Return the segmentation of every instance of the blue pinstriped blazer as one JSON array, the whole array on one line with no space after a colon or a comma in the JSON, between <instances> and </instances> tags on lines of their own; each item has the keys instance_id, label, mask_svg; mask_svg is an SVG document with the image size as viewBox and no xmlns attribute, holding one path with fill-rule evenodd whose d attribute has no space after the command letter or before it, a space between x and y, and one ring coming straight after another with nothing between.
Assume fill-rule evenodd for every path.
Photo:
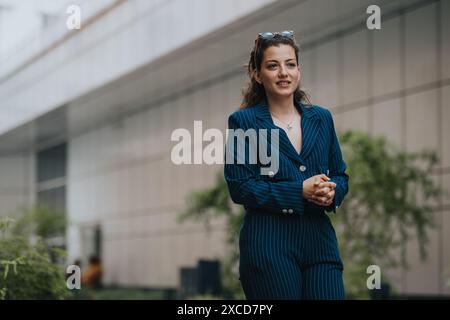
<instances>
[{"instance_id":1,"label":"blue pinstriped blazer","mask_svg":"<svg viewBox=\"0 0 450 320\"><path fill-rule=\"evenodd\" d=\"M275 125L268 109L267 100L264 100L254 106L236 111L229 116L228 123L229 129L255 129L258 133L259 129L267 129L268 150L270 150L271 136L270 129L279 129L279 170L273 175L262 175L260 169L265 166L259 160L255 163L248 161L248 154L251 147L249 141L245 138L245 148L246 152L245 163L237 164L237 152L238 148L234 147L234 163L225 162L224 173L231 198L235 203L243 205L247 211L265 212L274 214L301 215L307 213L322 213L326 210L335 212L342 202L348 190L348 181L349 177L345 172L347 166L343 160L331 113L326 109L319 106L307 106L296 100L295 105L301 114L302 144L300 154L296 151L284 130ZM336 185L333 203L329 207L320 206L303 199L302 193L303 181L312 176L321 173L327 174ZM227 148L231 142L236 145L237 138L233 138L234 141L228 141Z\"/></svg>"}]
</instances>

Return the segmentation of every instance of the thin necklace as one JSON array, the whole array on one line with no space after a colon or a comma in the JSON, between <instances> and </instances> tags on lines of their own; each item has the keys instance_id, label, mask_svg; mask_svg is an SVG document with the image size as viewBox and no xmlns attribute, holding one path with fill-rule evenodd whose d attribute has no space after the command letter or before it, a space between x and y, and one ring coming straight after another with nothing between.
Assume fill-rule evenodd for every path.
<instances>
[{"instance_id":1,"label":"thin necklace","mask_svg":"<svg viewBox=\"0 0 450 320\"><path fill-rule=\"evenodd\" d=\"M290 130L292 129L292 123L294 118L295 112L293 112L291 118L291 119L288 124L276 116L274 115L276 114L272 113L273 116L281 122L286 125L287 129Z\"/></svg>"}]
</instances>

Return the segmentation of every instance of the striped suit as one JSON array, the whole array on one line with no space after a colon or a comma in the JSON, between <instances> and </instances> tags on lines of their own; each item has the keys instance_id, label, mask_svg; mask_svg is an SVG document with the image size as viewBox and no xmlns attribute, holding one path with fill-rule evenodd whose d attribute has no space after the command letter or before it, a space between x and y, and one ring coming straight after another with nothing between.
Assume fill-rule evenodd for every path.
<instances>
[{"instance_id":1,"label":"striped suit","mask_svg":"<svg viewBox=\"0 0 450 320\"><path fill-rule=\"evenodd\" d=\"M261 167L267 166L258 161L250 162L248 158L250 151L256 147L245 138L245 162L238 163L238 148L233 149L234 163L226 162L224 172L231 198L236 203L243 205L246 211L243 225L241 226L239 243L240 251L240 264L239 268L241 284L248 299L344 299L342 276L343 265L339 254L337 241L334 229L325 211L336 212L348 190L348 177L335 131L332 116L328 110L318 106L307 106L295 100L295 105L301 114L302 144L300 155L295 149L285 132L274 124L268 108L267 101L263 100L257 105L234 112L229 118L229 129L257 130L267 129L267 142L272 143L272 134L270 129L279 129L278 155L279 167L278 172L267 175L261 175ZM326 174L337 184L333 203L328 207L319 206L303 199L302 192L303 180L320 173ZM227 150L239 139L229 135Z\"/></svg>"}]
</instances>

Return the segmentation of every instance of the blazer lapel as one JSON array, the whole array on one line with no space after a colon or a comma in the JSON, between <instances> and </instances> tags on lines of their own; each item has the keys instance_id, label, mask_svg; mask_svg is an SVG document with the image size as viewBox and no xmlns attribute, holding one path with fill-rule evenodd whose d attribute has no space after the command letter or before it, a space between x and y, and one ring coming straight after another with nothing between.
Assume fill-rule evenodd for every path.
<instances>
[{"instance_id":1,"label":"blazer lapel","mask_svg":"<svg viewBox=\"0 0 450 320\"><path fill-rule=\"evenodd\" d=\"M302 145L300 155L302 159L306 159L310 154L312 150L315 145L318 134L320 124L320 120L315 111L313 107L308 107L301 104L302 114Z\"/></svg>"},{"instance_id":2,"label":"blazer lapel","mask_svg":"<svg viewBox=\"0 0 450 320\"><path fill-rule=\"evenodd\" d=\"M301 118L302 136L302 145L300 154L298 154L284 130L277 127L274 123L268 108L267 101L263 100L262 102L254 106L257 120L258 129L266 129L269 131L272 129L279 129L279 151L296 161L301 163L305 163L304 159L310 154L316 140L319 123L319 119L312 107L306 107L301 103L296 101L296 106L302 116ZM268 132L269 136L270 132Z\"/></svg>"}]
</instances>

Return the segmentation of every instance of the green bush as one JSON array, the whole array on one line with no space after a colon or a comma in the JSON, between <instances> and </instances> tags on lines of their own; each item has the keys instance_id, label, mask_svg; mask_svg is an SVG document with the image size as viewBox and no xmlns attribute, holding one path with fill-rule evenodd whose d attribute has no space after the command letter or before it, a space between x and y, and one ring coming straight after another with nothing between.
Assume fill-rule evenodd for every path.
<instances>
[{"instance_id":1,"label":"green bush","mask_svg":"<svg viewBox=\"0 0 450 320\"><path fill-rule=\"evenodd\" d=\"M14 213L15 222L11 227L11 230L14 235L21 236L26 238L32 236L38 236L44 239L46 239L57 236L64 236L66 223L65 218L65 214L50 208L44 205L40 204L29 208L23 208Z\"/></svg>"},{"instance_id":2,"label":"green bush","mask_svg":"<svg viewBox=\"0 0 450 320\"><path fill-rule=\"evenodd\" d=\"M12 219L0 219L0 299L63 299L69 296L62 266L57 265L51 261L51 256L60 255L61 253L49 248L42 240L38 240L36 244L31 244L22 236L18 236L13 233L8 232L12 223Z\"/></svg>"},{"instance_id":3,"label":"green bush","mask_svg":"<svg viewBox=\"0 0 450 320\"><path fill-rule=\"evenodd\" d=\"M8 299L62 299L67 297L67 290L64 275L64 270L51 262L48 249L42 243L32 246L26 242L23 238L10 238L6 239L0 239L0 246L2 249L0 253L0 287L3 288L3 298Z\"/></svg>"}]
</instances>

